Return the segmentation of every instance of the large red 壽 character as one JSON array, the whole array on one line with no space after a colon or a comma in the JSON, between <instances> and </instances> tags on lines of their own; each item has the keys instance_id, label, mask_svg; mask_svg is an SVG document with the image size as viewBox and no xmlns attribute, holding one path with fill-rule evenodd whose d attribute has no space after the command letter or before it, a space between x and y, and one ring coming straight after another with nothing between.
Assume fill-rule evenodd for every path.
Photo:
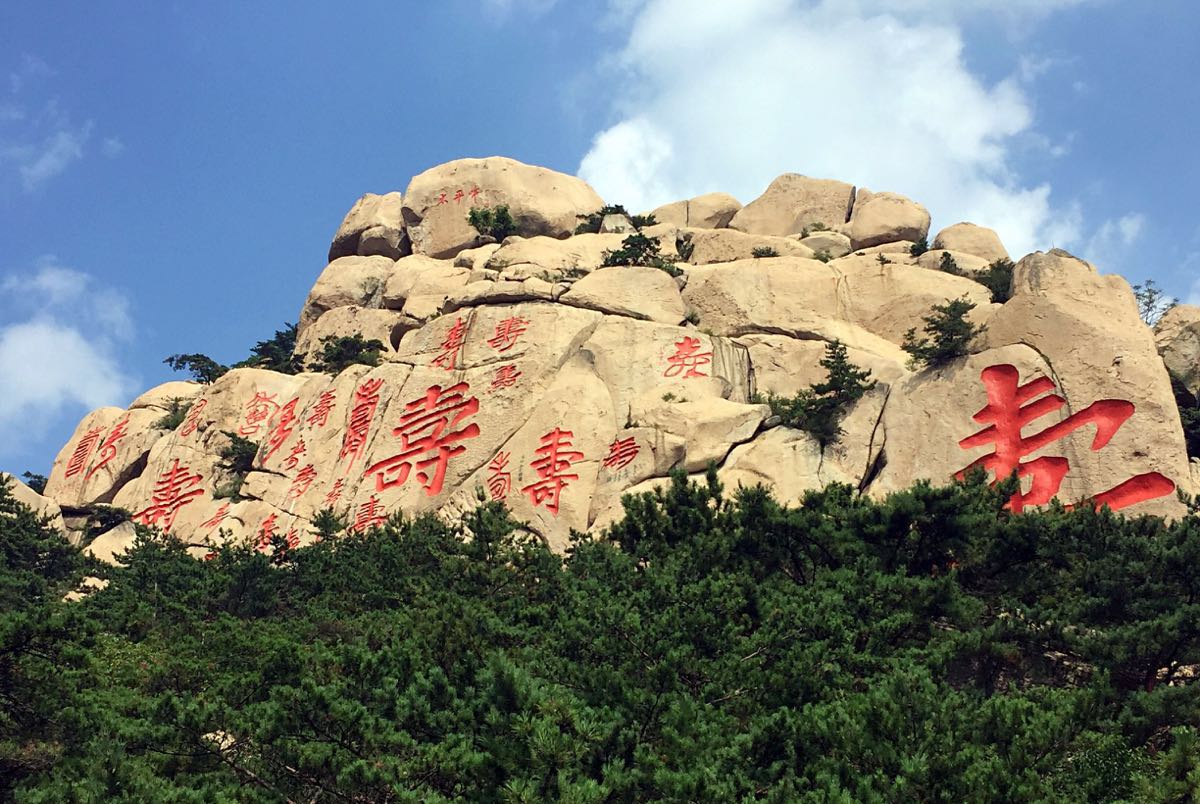
<instances>
[{"instance_id":1,"label":"large red \u58fd character","mask_svg":"<svg viewBox=\"0 0 1200 804\"><path fill-rule=\"evenodd\" d=\"M133 515L133 519L146 525L155 525L161 522L163 532L169 532L180 509L193 501L197 497L203 494L203 488L195 488L203 479L201 475L191 472L186 466L181 467L178 458L174 458L171 466L164 471L155 485L151 497L151 506Z\"/></svg>"},{"instance_id":2,"label":"large red \u58fd character","mask_svg":"<svg viewBox=\"0 0 1200 804\"><path fill-rule=\"evenodd\" d=\"M335 402L335 392L332 390L326 390L320 394L318 399L306 421L310 425L319 428L324 428L328 422L329 415Z\"/></svg>"},{"instance_id":3,"label":"large red \u58fd character","mask_svg":"<svg viewBox=\"0 0 1200 804\"><path fill-rule=\"evenodd\" d=\"M493 336L486 341L491 347L500 352L508 351L515 346L521 335L525 333L530 322L526 319L514 316L504 319L497 323Z\"/></svg>"},{"instance_id":4,"label":"large red \u58fd character","mask_svg":"<svg viewBox=\"0 0 1200 804\"><path fill-rule=\"evenodd\" d=\"M428 496L435 496L442 491L449 460L467 449L457 442L480 435L480 428L475 422L459 428L468 417L476 414L480 406L477 398L464 396L469 390L468 383L460 383L445 389L437 385L429 387L423 396L406 404L398 426L392 432L400 441L400 452L367 468L364 475L375 474L375 486L378 491L403 484L415 466L417 476Z\"/></svg>"},{"instance_id":5,"label":"large red \u58fd character","mask_svg":"<svg viewBox=\"0 0 1200 804\"><path fill-rule=\"evenodd\" d=\"M1112 399L1100 400L1056 423L1028 436L1021 435L1025 426L1063 407L1067 400L1053 392L1056 386L1050 378L1040 377L1020 385L1018 371L1013 365L1004 364L986 367L980 375L988 395L988 404L974 415L974 420L989 426L959 441L959 446L964 449L990 444L995 446L993 451L973 462L958 473L959 477L978 467L991 471L998 482L1016 472L1020 478L1030 478L1029 491L1015 493L1007 506L1018 513L1026 506L1046 504L1056 495L1070 467L1066 457L1042 456L1025 462L1023 458L1089 424L1097 428L1090 448L1094 451L1102 449L1133 414L1136 407L1129 401ZM1176 485L1160 473L1148 472L1136 476L1092 498L1089 502L1095 506L1107 505L1114 510L1170 494Z\"/></svg>"},{"instance_id":6,"label":"large red \u58fd character","mask_svg":"<svg viewBox=\"0 0 1200 804\"><path fill-rule=\"evenodd\" d=\"M625 439L616 439L609 445L609 453L601 464L611 471L618 471L631 463L640 452L640 448L632 436Z\"/></svg>"},{"instance_id":7,"label":"large red \u58fd character","mask_svg":"<svg viewBox=\"0 0 1200 804\"><path fill-rule=\"evenodd\" d=\"M579 476L568 472L573 463L584 458L584 453L570 449L573 433L557 427L542 436L534 459L529 463L540 479L522 488L522 492L528 495L533 506L536 507L545 503L545 507L557 517L562 490L568 485L568 481L577 480Z\"/></svg>"}]
</instances>

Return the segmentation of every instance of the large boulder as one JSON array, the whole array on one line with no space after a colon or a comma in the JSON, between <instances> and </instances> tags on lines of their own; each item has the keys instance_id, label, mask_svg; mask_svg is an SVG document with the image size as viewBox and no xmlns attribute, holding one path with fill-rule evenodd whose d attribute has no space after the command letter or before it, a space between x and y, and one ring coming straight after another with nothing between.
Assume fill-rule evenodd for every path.
<instances>
[{"instance_id":1,"label":"large boulder","mask_svg":"<svg viewBox=\"0 0 1200 804\"><path fill-rule=\"evenodd\" d=\"M402 214L402 198L399 192L381 194L367 193L356 202L344 219L335 234L329 250L328 261L332 262L340 257L381 255L396 260L406 251L408 246Z\"/></svg>"},{"instance_id":2,"label":"large boulder","mask_svg":"<svg viewBox=\"0 0 1200 804\"><path fill-rule=\"evenodd\" d=\"M1154 335L1157 348L1169 372L1193 394L1200 397L1200 306L1190 305L1179 305L1166 312L1156 325Z\"/></svg>"},{"instance_id":3,"label":"large boulder","mask_svg":"<svg viewBox=\"0 0 1200 804\"><path fill-rule=\"evenodd\" d=\"M48 519L52 527L65 533L65 526L60 506L54 499L42 495L25 485L21 480L10 474L0 471L0 484L8 483L9 492L15 500L31 509L37 514Z\"/></svg>"},{"instance_id":4,"label":"large boulder","mask_svg":"<svg viewBox=\"0 0 1200 804\"><path fill-rule=\"evenodd\" d=\"M799 174L789 173L777 177L759 197L742 208L734 215L728 224L730 228L751 234L784 236L801 232L804 228L813 224L832 226L849 220L855 196L855 187L839 181L810 178Z\"/></svg>"},{"instance_id":5,"label":"large boulder","mask_svg":"<svg viewBox=\"0 0 1200 804\"><path fill-rule=\"evenodd\" d=\"M437 260L421 255L411 255L396 262L383 289L382 305L386 308L403 312L407 316L422 322L439 314L447 299L457 293L469 283L472 271L443 260Z\"/></svg>"},{"instance_id":6,"label":"large boulder","mask_svg":"<svg viewBox=\"0 0 1200 804\"><path fill-rule=\"evenodd\" d=\"M1168 374L1157 352L1152 332L1141 322L1136 301L1127 281L1117 275L1099 275L1093 266L1058 249L1026 256L1014 267L1013 298L995 310L980 341L985 348L1000 348L1019 343L1035 349L1046 365L1046 373L1071 410L1082 411L1103 400L1116 400L1106 406L1121 410L1103 421L1119 429L1102 451L1087 451L1071 461L1072 475L1089 479L1078 491L1096 495L1129 478L1152 472L1177 485L1191 477L1182 430ZM1173 494L1157 495L1138 507L1139 512L1177 514L1182 509Z\"/></svg>"},{"instance_id":7,"label":"large boulder","mask_svg":"<svg viewBox=\"0 0 1200 804\"><path fill-rule=\"evenodd\" d=\"M515 267L524 265L533 266L531 275L541 272L571 276L596 269L603 263L605 251L620 249L626 234L593 234L589 233L574 236L564 240L543 236L526 238L510 237L486 260L485 267L506 274L512 274Z\"/></svg>"},{"instance_id":8,"label":"large boulder","mask_svg":"<svg viewBox=\"0 0 1200 804\"><path fill-rule=\"evenodd\" d=\"M728 226L733 217L743 206L735 197L726 193L714 192L661 206L649 213L660 223L665 223L680 227L707 228L716 229Z\"/></svg>"},{"instance_id":9,"label":"large boulder","mask_svg":"<svg viewBox=\"0 0 1200 804\"><path fill-rule=\"evenodd\" d=\"M328 311L342 306L377 307L381 305L384 287L395 263L392 259L381 256L360 257L352 256L337 259L329 263L319 276L309 293L298 320L297 335L302 335L305 329Z\"/></svg>"},{"instance_id":10,"label":"large boulder","mask_svg":"<svg viewBox=\"0 0 1200 804\"><path fill-rule=\"evenodd\" d=\"M594 212L603 206L603 201L587 183L576 177L502 157L490 157L481 159L459 159L430 169L413 178L404 194L403 214L413 252L439 258L453 257L461 250L479 245L479 233L467 221L469 209L507 206L520 235L528 237L539 235L567 237L573 233L579 216Z\"/></svg>"},{"instance_id":11,"label":"large boulder","mask_svg":"<svg viewBox=\"0 0 1200 804\"><path fill-rule=\"evenodd\" d=\"M901 195L887 192L872 193L862 190L856 200L850 220L849 235L853 251L899 241L919 241L927 237L931 218L925 207Z\"/></svg>"},{"instance_id":12,"label":"large boulder","mask_svg":"<svg viewBox=\"0 0 1200 804\"><path fill-rule=\"evenodd\" d=\"M983 259L988 263L1001 259L1007 259L1009 255L996 232L992 229L968 222L960 222L944 228L935 237L932 244L933 248L967 253Z\"/></svg>"},{"instance_id":13,"label":"large boulder","mask_svg":"<svg viewBox=\"0 0 1200 804\"><path fill-rule=\"evenodd\" d=\"M419 326L420 322L394 310L346 306L333 309L325 313L297 337L293 354L300 359L302 366L311 366L322 355L324 348L323 339L359 336L366 341L377 340L382 346L385 355L394 351L401 335L409 329Z\"/></svg>"},{"instance_id":14,"label":"large boulder","mask_svg":"<svg viewBox=\"0 0 1200 804\"><path fill-rule=\"evenodd\" d=\"M685 310L677 283L671 276L656 267L622 266L596 270L574 283L559 299L562 303L607 313L670 324L679 324L685 316Z\"/></svg>"},{"instance_id":15,"label":"large boulder","mask_svg":"<svg viewBox=\"0 0 1200 804\"><path fill-rule=\"evenodd\" d=\"M687 262L697 265L728 262L754 257L756 251L772 250L775 256L784 256L810 258L814 255L812 249L791 238L747 234L730 229L711 230L696 229L680 231L677 236L677 250L688 255Z\"/></svg>"},{"instance_id":16,"label":"large boulder","mask_svg":"<svg viewBox=\"0 0 1200 804\"><path fill-rule=\"evenodd\" d=\"M170 432L164 428L165 410L154 405L125 410L115 407L105 407L94 410L85 416L55 459L44 494L61 505L74 507L111 502L120 488L138 475L153 445Z\"/></svg>"}]
</instances>

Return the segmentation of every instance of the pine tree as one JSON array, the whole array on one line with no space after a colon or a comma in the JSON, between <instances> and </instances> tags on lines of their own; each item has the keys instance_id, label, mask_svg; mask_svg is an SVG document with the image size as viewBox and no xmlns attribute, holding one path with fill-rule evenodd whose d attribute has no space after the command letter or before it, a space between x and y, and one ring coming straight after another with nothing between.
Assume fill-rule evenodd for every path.
<instances>
[{"instance_id":1,"label":"pine tree","mask_svg":"<svg viewBox=\"0 0 1200 804\"><path fill-rule=\"evenodd\" d=\"M923 318L924 324L923 331L928 336L917 340L915 327L905 333L902 348L911 355L910 368L941 366L953 359L967 355L973 339L984 332L985 327L973 324L966 319L967 314L977 306L963 297L940 305L934 305L931 314Z\"/></svg>"}]
</instances>

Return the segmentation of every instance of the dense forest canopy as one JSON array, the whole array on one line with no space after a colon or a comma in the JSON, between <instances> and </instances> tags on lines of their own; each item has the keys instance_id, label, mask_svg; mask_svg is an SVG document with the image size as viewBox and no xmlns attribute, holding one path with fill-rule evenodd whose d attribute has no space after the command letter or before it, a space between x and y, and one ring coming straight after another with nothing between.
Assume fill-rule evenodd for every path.
<instances>
[{"instance_id":1,"label":"dense forest canopy","mask_svg":"<svg viewBox=\"0 0 1200 804\"><path fill-rule=\"evenodd\" d=\"M1193 516L1174 523L1059 507L1013 515L1002 507L1012 487L991 489L978 477L942 489L921 485L877 503L839 485L809 494L801 508L781 508L763 489L722 490L715 481L691 485L680 475L667 491L626 500L626 517L601 540L578 540L564 558L526 536L498 504L482 505L455 527L426 516L355 534L323 519L326 537L309 547L261 552L226 545L204 562L167 536L144 530L120 568L97 567L0 489L0 796L23 801L822 801L1194 801L1200 794L1200 629L1200 522ZM60 600L86 574L102 574L109 586L73 604Z\"/></svg>"}]
</instances>

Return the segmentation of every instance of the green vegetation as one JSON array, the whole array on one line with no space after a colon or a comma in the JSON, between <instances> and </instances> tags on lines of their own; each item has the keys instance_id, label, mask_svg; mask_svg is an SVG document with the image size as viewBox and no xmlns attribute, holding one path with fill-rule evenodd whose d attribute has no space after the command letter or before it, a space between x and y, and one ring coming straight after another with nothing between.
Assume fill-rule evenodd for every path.
<instances>
[{"instance_id":1,"label":"green vegetation","mask_svg":"<svg viewBox=\"0 0 1200 804\"><path fill-rule=\"evenodd\" d=\"M914 257L918 257L927 252L930 248L928 241L926 237L922 237L910 246L910 254Z\"/></svg>"},{"instance_id":2,"label":"green vegetation","mask_svg":"<svg viewBox=\"0 0 1200 804\"><path fill-rule=\"evenodd\" d=\"M963 297L941 305L934 305L929 316L923 317L925 338L917 339L915 328L907 330L901 347L912 356L909 362L911 368L941 366L953 359L968 354L971 342L986 328L971 323L965 317L976 305Z\"/></svg>"},{"instance_id":3,"label":"green vegetation","mask_svg":"<svg viewBox=\"0 0 1200 804\"><path fill-rule=\"evenodd\" d=\"M182 424L193 404L193 401L174 398L169 401L167 411L161 418L154 422L153 427L164 430L174 430Z\"/></svg>"},{"instance_id":4,"label":"green vegetation","mask_svg":"<svg viewBox=\"0 0 1200 804\"><path fill-rule=\"evenodd\" d=\"M1173 374L1170 374L1172 389L1180 416L1185 438L1187 453L1191 458L1200 458L1200 397L1192 393L1180 379Z\"/></svg>"},{"instance_id":5,"label":"green vegetation","mask_svg":"<svg viewBox=\"0 0 1200 804\"><path fill-rule=\"evenodd\" d=\"M297 333L297 323L285 323L284 330L277 330L272 338L257 343L251 350L251 356L235 364L233 368L249 367L260 368L287 374L296 374L303 370L299 359L293 356Z\"/></svg>"},{"instance_id":6,"label":"green vegetation","mask_svg":"<svg viewBox=\"0 0 1200 804\"><path fill-rule=\"evenodd\" d=\"M1014 265L1010 259L1001 258L992 262L985 268L977 272L972 279L988 288L993 303L1006 303L1011 297L1011 289Z\"/></svg>"},{"instance_id":7,"label":"green vegetation","mask_svg":"<svg viewBox=\"0 0 1200 804\"><path fill-rule=\"evenodd\" d=\"M875 386L875 382L870 379L870 371L861 369L849 360L847 349L840 341L835 340L825 345L825 354L819 364L826 369L826 380L801 391L791 398L784 398L769 393L764 402L770 405L773 414L780 416L784 425L806 431L813 435L823 448L837 441L843 432L839 423L850 406Z\"/></svg>"},{"instance_id":8,"label":"green vegetation","mask_svg":"<svg viewBox=\"0 0 1200 804\"><path fill-rule=\"evenodd\" d=\"M958 276L967 277L967 272L960 268L956 261L948 251L944 251L941 256L939 264L939 270L943 272Z\"/></svg>"},{"instance_id":9,"label":"green vegetation","mask_svg":"<svg viewBox=\"0 0 1200 804\"><path fill-rule=\"evenodd\" d=\"M468 214L468 223L482 235L489 236L497 242L501 242L509 236L517 233L518 227L511 215L507 205L500 205L493 207L480 207L472 208Z\"/></svg>"},{"instance_id":10,"label":"green vegetation","mask_svg":"<svg viewBox=\"0 0 1200 804\"><path fill-rule=\"evenodd\" d=\"M801 239L808 237L812 233L831 230L823 222L814 222L803 227L800 233Z\"/></svg>"},{"instance_id":11,"label":"green vegetation","mask_svg":"<svg viewBox=\"0 0 1200 804\"><path fill-rule=\"evenodd\" d=\"M877 503L839 485L807 494L801 509L782 508L758 487L725 494L713 475L699 486L678 475L666 490L627 499L627 516L600 541L578 541L564 559L530 538L495 503L479 507L455 527L430 516L331 538L272 557L245 548L221 547L211 561L194 560L179 541L144 530L121 566L100 571L111 583L79 604L59 602L89 569L81 555L0 490L0 799L166 801L1095 801L1188 802L1200 797L1200 682L1190 670L1200 662L1200 520L1123 519L1106 511L1052 509L1015 515L1002 508L1015 484L989 489L979 476L943 489L921 485Z\"/></svg>"},{"instance_id":12,"label":"green vegetation","mask_svg":"<svg viewBox=\"0 0 1200 804\"><path fill-rule=\"evenodd\" d=\"M776 249L770 246L757 246L752 249L752 256L755 258L779 257L779 254Z\"/></svg>"},{"instance_id":13,"label":"green vegetation","mask_svg":"<svg viewBox=\"0 0 1200 804\"><path fill-rule=\"evenodd\" d=\"M385 346L377 339L367 340L357 333L351 336L326 336L321 339L321 352L310 364L311 370L332 374L338 374L353 365L378 366Z\"/></svg>"},{"instance_id":14,"label":"green vegetation","mask_svg":"<svg viewBox=\"0 0 1200 804\"><path fill-rule=\"evenodd\" d=\"M227 498L237 501L240 497L240 492L246 477L252 469L259 449L258 444L230 431L221 431L229 442L221 450L219 454L222 460L221 466L228 475L227 479L214 489L214 497L220 499Z\"/></svg>"},{"instance_id":15,"label":"green vegetation","mask_svg":"<svg viewBox=\"0 0 1200 804\"><path fill-rule=\"evenodd\" d=\"M636 230L640 230L645 227L654 225L658 223L653 214L641 215L631 215L622 204L603 206L600 210L586 215L576 216L580 221L575 230L574 234L599 233L604 217L611 214L622 215L628 218Z\"/></svg>"},{"instance_id":16,"label":"green vegetation","mask_svg":"<svg viewBox=\"0 0 1200 804\"><path fill-rule=\"evenodd\" d=\"M879 253L877 256L877 262L881 265L885 265L892 264L892 261L886 257L885 253Z\"/></svg>"},{"instance_id":17,"label":"green vegetation","mask_svg":"<svg viewBox=\"0 0 1200 804\"><path fill-rule=\"evenodd\" d=\"M225 366L202 354L194 353L190 354L177 354L169 356L162 361L176 371L187 371L193 380L206 384L211 384L228 371L229 367Z\"/></svg>"},{"instance_id":18,"label":"green vegetation","mask_svg":"<svg viewBox=\"0 0 1200 804\"><path fill-rule=\"evenodd\" d=\"M1132 286L1139 309L1139 313L1142 319L1147 325L1152 327L1157 324L1163 315L1178 304L1178 299L1167 296L1156 284L1154 280L1150 279Z\"/></svg>"},{"instance_id":19,"label":"green vegetation","mask_svg":"<svg viewBox=\"0 0 1200 804\"><path fill-rule=\"evenodd\" d=\"M25 485L38 494L43 494L48 480L47 476L42 474L25 471L22 475Z\"/></svg>"},{"instance_id":20,"label":"green vegetation","mask_svg":"<svg viewBox=\"0 0 1200 804\"><path fill-rule=\"evenodd\" d=\"M658 268L673 276L682 275L683 271L675 266L673 262L661 255L661 247L658 239L648 237L638 232L623 239L621 249L604 251L602 267L623 266L645 266Z\"/></svg>"},{"instance_id":21,"label":"green vegetation","mask_svg":"<svg viewBox=\"0 0 1200 804\"><path fill-rule=\"evenodd\" d=\"M814 252L813 258L823 263L827 263L831 261L833 257L830 251L826 249L822 249Z\"/></svg>"}]
</instances>

